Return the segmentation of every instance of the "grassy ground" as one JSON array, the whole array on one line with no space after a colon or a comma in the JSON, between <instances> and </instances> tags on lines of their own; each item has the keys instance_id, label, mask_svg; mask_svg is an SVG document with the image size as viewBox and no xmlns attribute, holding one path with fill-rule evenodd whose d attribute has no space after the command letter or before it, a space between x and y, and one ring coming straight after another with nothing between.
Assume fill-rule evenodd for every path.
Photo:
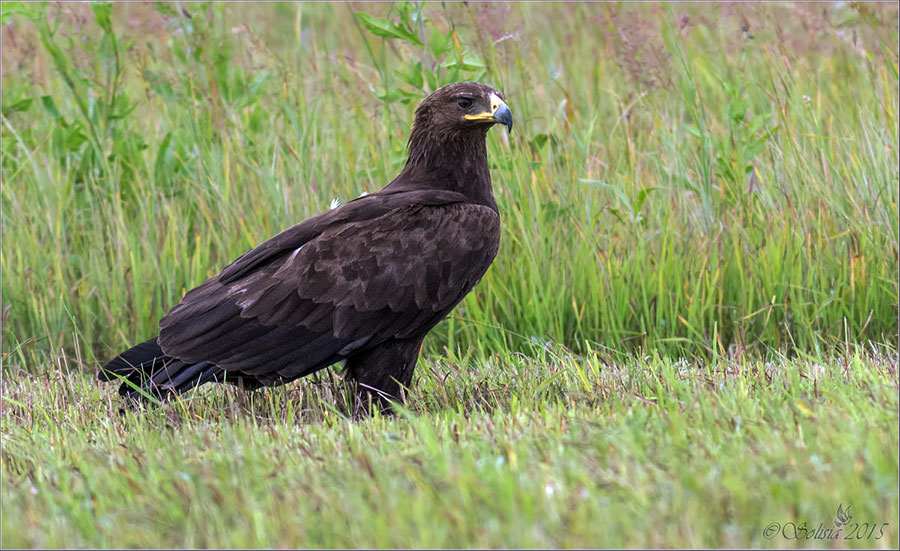
<instances>
[{"instance_id":1,"label":"grassy ground","mask_svg":"<svg viewBox=\"0 0 900 551\"><path fill-rule=\"evenodd\" d=\"M897 7L888 3L641 5L631 4L267 4L30 4L3 2L2 182L2 542L4 546L641 546L897 546L898 126ZM263 239L309 215L383 185L402 167L412 111L418 99L442 83L483 79L504 91L516 121L514 134L490 133L489 157L504 230L499 257L479 286L427 340L410 416L353 423L344 420L334 375L255 395L215 389L144 415L118 414L118 401L90 379L100 361L155 332L156 320L188 290ZM766 540L762 532L771 521L830 525L838 504L852 505L853 522L891 522L881 540Z\"/></svg>"},{"instance_id":2,"label":"grassy ground","mask_svg":"<svg viewBox=\"0 0 900 551\"><path fill-rule=\"evenodd\" d=\"M339 387L331 380L253 394L211 388L183 402L140 414L121 412L117 397L80 374L57 371L39 378L18 372L3 385L3 547L680 547L897 547L898 396L896 360L862 351L833 362L725 362L703 366L654 358L605 365L597 358L548 353L538 358L504 357L487 364L451 367L439 361L428 361L408 414L359 422L348 421L334 406ZM766 538L764 531L771 523L832 527L838 505L849 506L853 519L838 541ZM855 521L885 528L862 540L850 533Z\"/></svg>"}]
</instances>

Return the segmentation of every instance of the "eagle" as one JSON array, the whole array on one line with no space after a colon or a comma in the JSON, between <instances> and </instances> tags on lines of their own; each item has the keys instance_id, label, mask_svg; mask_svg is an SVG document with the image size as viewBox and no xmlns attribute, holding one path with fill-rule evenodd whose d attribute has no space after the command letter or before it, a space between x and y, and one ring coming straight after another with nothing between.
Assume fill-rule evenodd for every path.
<instances>
[{"instance_id":1,"label":"eagle","mask_svg":"<svg viewBox=\"0 0 900 551\"><path fill-rule=\"evenodd\" d=\"M514 119L499 90L478 82L457 82L437 89L418 104L408 144L408 159L402 171L381 190L358 198L292 226L259 245L189 292L159 322L159 335L126 350L101 367L98 376L101 381L120 381L119 394L134 400L165 399L209 382L229 382L250 389L281 385L343 361L345 377L355 386L358 404L375 404L390 411L392 402L404 402L424 338L478 283L498 253L501 220L493 193L485 138L493 124L503 124L511 132Z\"/></svg>"}]
</instances>

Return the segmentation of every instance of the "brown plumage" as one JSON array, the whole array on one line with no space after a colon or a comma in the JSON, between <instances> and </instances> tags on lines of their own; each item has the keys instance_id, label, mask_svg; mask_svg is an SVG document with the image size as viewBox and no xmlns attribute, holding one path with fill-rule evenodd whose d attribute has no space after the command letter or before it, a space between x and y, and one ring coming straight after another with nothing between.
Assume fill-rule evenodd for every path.
<instances>
[{"instance_id":1,"label":"brown plumage","mask_svg":"<svg viewBox=\"0 0 900 551\"><path fill-rule=\"evenodd\" d=\"M426 334L455 307L483 276L498 251L501 224L492 191L485 144L487 130L497 122L512 128L512 117L499 92L484 84L468 82L447 85L428 96L416 109L407 163L401 173L381 190L301 222L247 252L218 274L187 293L161 320L159 335L120 354L100 369L101 381L125 380L118 392L135 399L143 396L134 387L161 398L213 381L228 381L252 388L282 384L346 359L346 374L358 384L360 397L376 396L381 403L402 398L402 388L410 385L419 349Z\"/></svg>"}]
</instances>

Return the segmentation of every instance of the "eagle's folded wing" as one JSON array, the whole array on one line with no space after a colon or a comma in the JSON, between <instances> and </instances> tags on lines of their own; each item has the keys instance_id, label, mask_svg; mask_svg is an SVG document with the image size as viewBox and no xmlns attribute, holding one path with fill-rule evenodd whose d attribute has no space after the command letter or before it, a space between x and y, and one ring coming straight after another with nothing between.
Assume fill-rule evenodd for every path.
<instances>
[{"instance_id":1,"label":"eagle's folded wing","mask_svg":"<svg viewBox=\"0 0 900 551\"><path fill-rule=\"evenodd\" d=\"M453 192L420 192L365 197L309 220L273 237L191 292L160 321L159 344L166 355L187 362L207 361L224 369L268 379L291 379L306 374L389 339L422 334L443 318L480 279L497 250L499 239L497 213L490 208L461 202Z\"/></svg>"}]
</instances>

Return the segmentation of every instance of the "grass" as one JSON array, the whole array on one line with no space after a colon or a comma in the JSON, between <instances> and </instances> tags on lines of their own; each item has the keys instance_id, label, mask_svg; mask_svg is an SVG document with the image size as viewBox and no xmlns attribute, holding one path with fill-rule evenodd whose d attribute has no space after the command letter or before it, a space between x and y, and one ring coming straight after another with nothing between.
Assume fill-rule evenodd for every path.
<instances>
[{"instance_id":1,"label":"grass","mask_svg":"<svg viewBox=\"0 0 900 551\"><path fill-rule=\"evenodd\" d=\"M6 378L3 388L3 547L424 547L428 548L503 547L897 547L897 359L860 349L841 361L693 364L652 357L607 365L594 356L549 353L533 358L511 356L469 366L455 377L441 361L428 361L409 411L394 419L379 417L362 423L350 421L332 406L341 388L324 376L313 384L249 394L217 387L204 390L183 402L144 412L121 411L118 396L76 371L58 370L39 379L22 372ZM840 541L765 539L763 529L772 522L831 526L838 505L850 506L854 523L888 523L881 538L856 540L846 527Z\"/></svg>"},{"instance_id":2,"label":"grass","mask_svg":"<svg viewBox=\"0 0 900 551\"><path fill-rule=\"evenodd\" d=\"M4 2L0 251L2 262L2 546L444 546L897 546L898 141L897 6L867 3L714 5L558 4L265 4L39 4ZM500 255L476 290L428 337L409 414L349 423L334 372L285 388L250 394L212 388L154 411L120 413L117 399L91 379L99 362L154 333L158 318L189 289L259 242L305 217L382 186L402 168L412 111L420 97L442 83L467 79L487 81L505 92L516 121L514 134L489 133L489 158L503 226ZM891 522L881 540L803 541L763 538L769 522L830 523L840 503L851 504L854 522Z\"/></svg>"},{"instance_id":3,"label":"grass","mask_svg":"<svg viewBox=\"0 0 900 551\"><path fill-rule=\"evenodd\" d=\"M897 332L897 59L873 43L863 56L833 33L819 37L835 51L802 49L778 40L776 23L791 14L790 5L752 8L754 39L741 35L738 16L680 29L681 10L595 5L512 7L501 28L516 36L495 44L484 22L503 21L504 7L426 6L425 43L431 44L455 25L461 56L472 70L426 69L433 49L375 36L358 26L349 5L273 5L256 16L224 5L194 6L191 18L144 6L114 9L109 33L94 22L87 6L65 4L55 36L52 6L46 27L14 18L18 42L36 41L34 58L4 79L3 248L4 347L7 353L28 340L19 362L40 365L47 351L73 352L72 332L79 333L87 361L94 362L155 331L156 321L183 293L262 240L341 199L379 188L401 169L414 104L421 95L397 76L424 62L420 81L482 78L506 91L517 122L507 145L498 131L490 136L490 157L504 231L499 257L480 287L428 341L428 350L525 351L533 338L558 342L583 353L598 347L710 358L734 348L759 355L800 349L825 353L846 340L890 341ZM85 18L86 43L68 42L67 25ZM854 18L845 33L869 29L848 7L831 17ZM884 23L865 36L896 36L896 28ZM447 65L457 56L451 36L440 59ZM662 74L648 86L631 75ZM636 40L659 51L634 50Z\"/></svg>"}]
</instances>

